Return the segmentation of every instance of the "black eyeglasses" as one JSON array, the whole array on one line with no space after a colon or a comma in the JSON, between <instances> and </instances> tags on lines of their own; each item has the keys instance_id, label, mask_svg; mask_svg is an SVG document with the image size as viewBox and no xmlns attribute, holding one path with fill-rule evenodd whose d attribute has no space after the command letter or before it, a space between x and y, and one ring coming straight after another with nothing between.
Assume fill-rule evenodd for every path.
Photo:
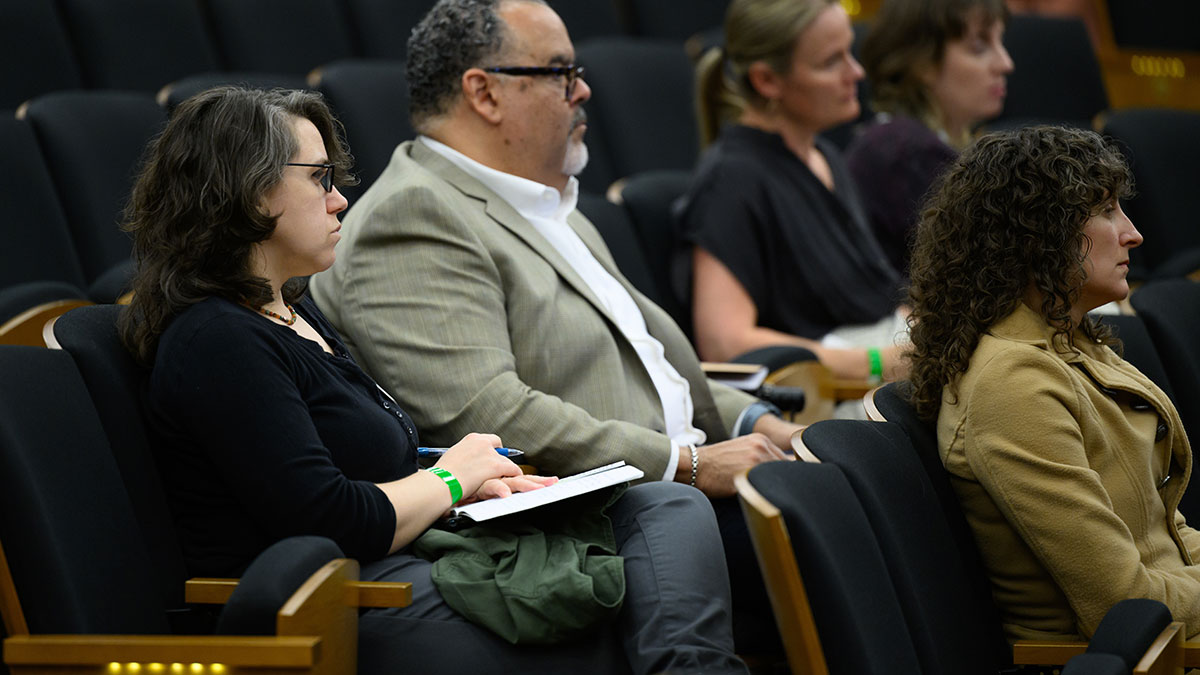
<instances>
[{"instance_id":1,"label":"black eyeglasses","mask_svg":"<svg viewBox=\"0 0 1200 675\"><path fill-rule=\"evenodd\" d=\"M566 100L572 99L577 81L584 76L585 68L580 65L570 64L572 65L560 66L525 67L518 66L504 67L494 67L482 68L486 72L520 76L565 76L566 80L565 91Z\"/></svg>"},{"instance_id":2,"label":"black eyeglasses","mask_svg":"<svg viewBox=\"0 0 1200 675\"><path fill-rule=\"evenodd\" d=\"M286 163L285 166L293 166L316 167L324 168L325 172L320 177L320 183L326 192L331 192L334 184L334 175L335 165L330 163L321 164L313 163Z\"/></svg>"}]
</instances>

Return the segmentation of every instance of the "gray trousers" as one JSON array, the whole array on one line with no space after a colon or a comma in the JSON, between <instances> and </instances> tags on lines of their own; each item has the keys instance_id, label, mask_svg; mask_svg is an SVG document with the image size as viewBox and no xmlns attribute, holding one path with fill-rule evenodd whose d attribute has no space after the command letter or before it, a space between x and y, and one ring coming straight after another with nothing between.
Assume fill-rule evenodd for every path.
<instances>
[{"instance_id":1,"label":"gray trousers","mask_svg":"<svg viewBox=\"0 0 1200 675\"><path fill-rule=\"evenodd\" d=\"M552 646L515 646L483 628L471 624L445 604L430 580L430 563L403 553L363 566L362 579L413 582L413 603L407 608L368 610L359 617L359 672L364 674L441 673L457 675L527 671L541 673L746 673L746 667L735 654L731 630L729 582L720 535L711 504L699 491L684 485L658 482L631 487L609 510L620 555L625 559L626 595L617 624L599 629L593 638Z\"/></svg>"}]
</instances>

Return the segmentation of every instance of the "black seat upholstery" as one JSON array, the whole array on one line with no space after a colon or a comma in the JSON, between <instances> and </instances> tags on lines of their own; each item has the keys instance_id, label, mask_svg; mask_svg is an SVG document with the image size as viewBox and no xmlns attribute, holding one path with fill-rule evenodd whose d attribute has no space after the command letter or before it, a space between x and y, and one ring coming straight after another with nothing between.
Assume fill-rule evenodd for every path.
<instances>
[{"instance_id":1,"label":"black seat upholstery","mask_svg":"<svg viewBox=\"0 0 1200 675\"><path fill-rule=\"evenodd\" d=\"M63 207L86 282L90 285L89 295L111 303L124 289L124 283L131 270L130 262L131 240L118 228L122 211L127 201L146 144L163 126L166 116L151 95L104 90L51 93L31 101L24 113L34 130ZM104 277L119 270L117 278Z\"/></svg>"},{"instance_id":2,"label":"black seat upholstery","mask_svg":"<svg viewBox=\"0 0 1200 675\"><path fill-rule=\"evenodd\" d=\"M1123 343L1123 358L1145 375L1174 401L1174 395L1169 376L1142 318L1136 315L1105 315L1098 318L1102 323L1113 327L1115 336Z\"/></svg>"},{"instance_id":3,"label":"black seat upholstery","mask_svg":"<svg viewBox=\"0 0 1200 675\"><path fill-rule=\"evenodd\" d=\"M356 39L362 56L375 59L405 60L408 35L434 3L428 2L385 0L344 0L345 10L352 36Z\"/></svg>"},{"instance_id":4,"label":"black seat upholstery","mask_svg":"<svg viewBox=\"0 0 1200 675\"><path fill-rule=\"evenodd\" d=\"M73 44L78 54L85 84L90 88L135 90L154 92L166 84L187 75L218 70L215 50L208 36L198 4L193 0L60 0L59 4Z\"/></svg>"},{"instance_id":5,"label":"black seat upholstery","mask_svg":"<svg viewBox=\"0 0 1200 675\"><path fill-rule=\"evenodd\" d=\"M1080 19L1019 14L1011 17L1005 30L1004 43L1015 65L1015 69L1008 77L1006 98L1003 112L988 127L1011 128L1033 123L1065 124L1091 129L1094 116L1108 108L1108 97L1094 51L1085 26Z\"/></svg>"},{"instance_id":6,"label":"black seat upholstery","mask_svg":"<svg viewBox=\"0 0 1200 675\"><path fill-rule=\"evenodd\" d=\"M71 354L90 394L120 472L127 486L128 496L148 551L160 590L173 609L183 605L183 585L186 575L182 554L175 539L166 497L163 491L145 428L140 393L141 383L146 374L124 347L117 332L116 321L124 306L104 304L73 309L54 321L53 337L59 347Z\"/></svg>"},{"instance_id":7,"label":"black seat upholstery","mask_svg":"<svg viewBox=\"0 0 1200 675\"><path fill-rule=\"evenodd\" d=\"M834 420L815 423L803 432L804 445L818 458L841 469L857 496L881 549L923 672L944 674L993 673L1012 663L985 576L962 560L960 551L923 467L917 459L906 431L897 424L847 420Z\"/></svg>"},{"instance_id":8,"label":"black seat upholstery","mask_svg":"<svg viewBox=\"0 0 1200 675\"><path fill-rule=\"evenodd\" d=\"M908 381L899 381L887 384L873 391L867 409L869 418L894 424L904 431L909 440L909 445L901 444L900 448L910 451L923 471L929 489L937 499L937 507L952 538L960 561L971 584L971 596L980 602L986 600L990 603L990 587L985 568L971 529L941 461L936 430L933 424L921 419L909 402Z\"/></svg>"},{"instance_id":9,"label":"black seat upholstery","mask_svg":"<svg viewBox=\"0 0 1200 675\"><path fill-rule=\"evenodd\" d=\"M723 24L729 0L694 0L686 5L686 10L680 5L660 0L630 0L628 7L634 31L639 36L672 40L682 42L698 32Z\"/></svg>"},{"instance_id":10,"label":"black seat upholstery","mask_svg":"<svg viewBox=\"0 0 1200 675\"><path fill-rule=\"evenodd\" d=\"M70 47L66 30L54 2L30 2L9 1L0 3L0 43L6 46L6 57L0 60L0 110L12 111L27 100L52 91L78 88L82 86L80 70Z\"/></svg>"},{"instance_id":11,"label":"black seat upholstery","mask_svg":"<svg viewBox=\"0 0 1200 675\"><path fill-rule=\"evenodd\" d=\"M355 56L344 15L336 0L256 0L250 3L243 0L202 0L209 22L209 27L225 70L234 71L304 75L321 64Z\"/></svg>"},{"instance_id":12,"label":"black seat upholstery","mask_svg":"<svg viewBox=\"0 0 1200 675\"><path fill-rule=\"evenodd\" d=\"M770 462L754 466L747 475L748 484L781 513L817 629L821 651L829 673L853 673L864 675L922 672L899 601L890 582L884 555L871 533L871 527L850 484L836 465L799 462ZM777 617L781 614L780 598L772 593L772 601ZM789 647L789 661L797 668L793 650ZM755 545L761 560L764 552L757 539ZM787 646L790 633L781 619ZM770 589L770 574L764 569Z\"/></svg>"},{"instance_id":13,"label":"black seat upholstery","mask_svg":"<svg viewBox=\"0 0 1200 675\"><path fill-rule=\"evenodd\" d=\"M680 42L609 38L591 40L578 46L576 56L578 62L586 67L585 79L594 93L586 107L589 117L588 143L590 149L598 143L602 147L601 155L607 157L612 180L655 169L693 169L698 153L698 133L694 110L693 67ZM585 188L597 192L605 191L608 182L592 172L604 167L589 167L580 178Z\"/></svg>"},{"instance_id":14,"label":"black seat upholstery","mask_svg":"<svg viewBox=\"0 0 1200 675\"><path fill-rule=\"evenodd\" d=\"M229 85L260 89L309 89L307 77L296 74L274 73L252 73L210 72L186 76L164 86L157 94L156 99L169 113L178 105L188 98L213 87Z\"/></svg>"},{"instance_id":15,"label":"black seat upholstery","mask_svg":"<svg viewBox=\"0 0 1200 675\"><path fill-rule=\"evenodd\" d=\"M124 444L128 438L103 425L92 402L107 396L127 400L124 365L99 362L116 354L108 343L75 351L93 372L82 378L72 354L62 350L0 346L0 559L0 612L8 629L3 658L13 672L98 672L109 664L178 661L219 663L232 670L290 663L294 673L354 673L356 664L357 606L405 606L411 596L401 583L366 589L357 584L358 563L343 559L331 540L315 537L288 538L267 549L247 570L245 579L230 593L223 584L189 580L189 599L204 603L232 603L220 627L231 631L294 637L248 639L169 635L184 627L195 633L201 621L176 622L176 593L167 593L155 582L172 570L161 570L153 548L179 545L163 509L164 528L148 540L139 495L140 482L154 480L152 461ZM90 334L105 342L114 308L97 308L75 336L84 342ZM132 414L122 421L131 428L142 425L139 416ZM106 385L93 381L98 377L118 380ZM105 402L111 416L120 408ZM140 460L148 466L129 467Z\"/></svg>"},{"instance_id":16,"label":"black seat upholstery","mask_svg":"<svg viewBox=\"0 0 1200 675\"><path fill-rule=\"evenodd\" d=\"M651 267L646 258L629 213L626 209L607 200L604 196L580 191L577 207L592 223L600 233L613 257L617 267L636 289L657 305L663 307L664 293L651 273Z\"/></svg>"},{"instance_id":17,"label":"black seat upholstery","mask_svg":"<svg viewBox=\"0 0 1200 675\"><path fill-rule=\"evenodd\" d=\"M25 282L52 281L78 289L68 297L82 297L85 281L63 212L32 130L28 123L9 117L0 119L0 206L7 215L0 227L0 235L6 243L0 250L0 290ZM0 311L0 321L10 317Z\"/></svg>"},{"instance_id":18,"label":"black seat upholstery","mask_svg":"<svg viewBox=\"0 0 1200 675\"><path fill-rule=\"evenodd\" d=\"M88 392L70 356L65 352L24 347L0 347L0 537L31 633L168 633L167 606L155 587L147 586L142 580L156 578L120 475Z\"/></svg>"},{"instance_id":19,"label":"black seat upholstery","mask_svg":"<svg viewBox=\"0 0 1200 675\"><path fill-rule=\"evenodd\" d=\"M409 95L404 62L395 60L342 60L324 66L318 71L315 86L326 98L344 127L347 141L355 158L354 171L360 181L359 185L340 189L351 203L374 182L387 166L397 145L416 136L409 120Z\"/></svg>"},{"instance_id":20,"label":"black seat upholstery","mask_svg":"<svg viewBox=\"0 0 1200 675\"><path fill-rule=\"evenodd\" d=\"M690 252L681 250L677 244L676 204L690 186L691 174L689 170L649 170L630 176L620 191L621 201L629 213L649 265L648 269L662 297L661 305L690 336L692 331L691 310L684 297L690 295L683 286L690 284L690 279L674 278L690 267Z\"/></svg>"},{"instance_id":21,"label":"black seat upholstery","mask_svg":"<svg viewBox=\"0 0 1200 675\"><path fill-rule=\"evenodd\" d=\"M1200 439L1200 282L1183 279L1165 279L1147 283L1136 290L1131 297L1131 303L1145 324L1163 364L1175 396L1174 402L1189 439ZM1200 480L1192 479L1180 505L1180 511L1191 521L1200 520Z\"/></svg>"},{"instance_id":22,"label":"black seat upholstery","mask_svg":"<svg viewBox=\"0 0 1200 675\"><path fill-rule=\"evenodd\" d=\"M1196 226L1197 201L1194 187L1200 183L1200 170L1189 157L1200 149L1200 112L1162 109L1127 109L1108 112L1103 132L1115 139L1126 156L1134 176L1136 195L1123 204L1126 213L1145 238L1143 244L1130 252L1133 275L1142 278L1183 276L1200 269L1200 227Z\"/></svg>"}]
</instances>

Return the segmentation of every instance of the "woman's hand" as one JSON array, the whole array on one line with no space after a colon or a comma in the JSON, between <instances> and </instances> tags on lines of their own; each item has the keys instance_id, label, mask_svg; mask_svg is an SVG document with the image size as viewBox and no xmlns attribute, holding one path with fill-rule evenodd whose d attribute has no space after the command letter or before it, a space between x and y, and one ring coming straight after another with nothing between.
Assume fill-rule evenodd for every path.
<instances>
[{"instance_id":1,"label":"woman's hand","mask_svg":"<svg viewBox=\"0 0 1200 675\"><path fill-rule=\"evenodd\" d=\"M558 478L553 476L523 475L486 480L474 494L461 500L459 504L463 504L495 498L504 498L518 492L528 492L546 487L557 482Z\"/></svg>"},{"instance_id":2,"label":"woman's hand","mask_svg":"<svg viewBox=\"0 0 1200 675\"><path fill-rule=\"evenodd\" d=\"M500 438L493 434L470 433L448 450L434 465L449 471L459 482L464 496L476 494L485 482L495 479L509 477L520 477L522 473L520 467L495 450L502 445Z\"/></svg>"}]
</instances>

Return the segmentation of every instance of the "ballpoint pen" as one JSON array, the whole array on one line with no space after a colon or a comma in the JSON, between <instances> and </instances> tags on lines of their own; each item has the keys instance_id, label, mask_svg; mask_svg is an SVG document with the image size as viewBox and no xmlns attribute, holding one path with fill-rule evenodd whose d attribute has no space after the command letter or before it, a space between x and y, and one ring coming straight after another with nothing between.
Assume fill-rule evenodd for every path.
<instances>
[{"instance_id":1,"label":"ballpoint pen","mask_svg":"<svg viewBox=\"0 0 1200 675\"><path fill-rule=\"evenodd\" d=\"M443 447L418 447L417 451L418 457L439 457L445 453L448 449ZM525 453L518 449L498 447L494 449L501 455L511 458L521 456Z\"/></svg>"}]
</instances>

